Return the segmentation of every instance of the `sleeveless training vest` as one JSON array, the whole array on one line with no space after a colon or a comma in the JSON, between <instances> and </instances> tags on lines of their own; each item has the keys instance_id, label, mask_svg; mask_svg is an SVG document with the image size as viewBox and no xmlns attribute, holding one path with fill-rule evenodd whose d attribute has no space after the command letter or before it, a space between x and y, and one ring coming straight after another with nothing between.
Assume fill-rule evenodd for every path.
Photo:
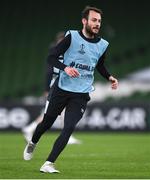
<instances>
[{"instance_id":1,"label":"sleeveless training vest","mask_svg":"<svg viewBox=\"0 0 150 180\"><path fill-rule=\"evenodd\" d=\"M60 71L60 73L58 85L61 89L72 92L85 93L90 92L94 90L93 84L94 78L94 70L100 57L102 56L106 49L109 43L105 40L101 38L97 43L89 42L82 38L79 33L78 31L75 31L71 30L73 31L69 31L66 33L70 32L71 34L71 42L70 46L67 50L64 55L64 63L68 66L76 68L79 72L80 76L73 78L67 75L64 71Z\"/></svg>"}]
</instances>

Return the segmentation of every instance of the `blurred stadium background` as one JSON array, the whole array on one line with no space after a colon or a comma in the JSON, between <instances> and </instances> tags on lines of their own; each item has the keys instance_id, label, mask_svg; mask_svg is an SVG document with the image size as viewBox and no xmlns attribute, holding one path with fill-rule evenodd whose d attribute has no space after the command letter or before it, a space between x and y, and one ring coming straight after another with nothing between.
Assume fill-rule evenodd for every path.
<instances>
[{"instance_id":1,"label":"blurred stadium background","mask_svg":"<svg viewBox=\"0 0 150 180\"><path fill-rule=\"evenodd\" d=\"M114 131L139 132L150 132L150 68L150 25L149 21L150 13L149 9L150 2L146 0L141 1L131 0L97 0L71 1L67 0L55 1L42 0L44 1L24 0L21 1L17 0L10 1L6 0L0 2L0 130L1 134L11 131L20 133L21 128L33 121L38 115L44 103L42 97L45 79L45 65L49 44L53 41L57 32L61 31L65 31L69 29L80 29L81 25L80 21L81 17L80 14L85 5L97 6L103 10L104 14L101 31L101 35L110 42L108 54L106 61L106 65L110 71L119 79L119 88L116 92L111 90L108 83L96 73L95 84L96 89L91 95L91 99L84 117L78 125L76 130L90 132ZM61 129L59 122L54 124L53 129Z\"/></svg>"}]
</instances>

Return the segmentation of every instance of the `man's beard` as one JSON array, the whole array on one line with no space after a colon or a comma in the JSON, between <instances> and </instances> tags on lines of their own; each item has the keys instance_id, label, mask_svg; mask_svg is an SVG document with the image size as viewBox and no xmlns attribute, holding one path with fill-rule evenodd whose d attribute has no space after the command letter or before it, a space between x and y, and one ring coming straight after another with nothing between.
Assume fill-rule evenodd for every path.
<instances>
[{"instance_id":1,"label":"man's beard","mask_svg":"<svg viewBox=\"0 0 150 180\"><path fill-rule=\"evenodd\" d=\"M94 33L89 25L88 24L85 26L85 30L87 34L91 37L96 36L99 34L99 30L97 33Z\"/></svg>"}]
</instances>

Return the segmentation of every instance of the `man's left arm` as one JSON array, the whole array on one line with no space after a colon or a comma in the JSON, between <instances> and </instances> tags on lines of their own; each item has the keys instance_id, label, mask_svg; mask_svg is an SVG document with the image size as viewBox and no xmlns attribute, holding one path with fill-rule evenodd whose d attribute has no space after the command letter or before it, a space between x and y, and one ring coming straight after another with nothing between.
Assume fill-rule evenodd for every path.
<instances>
[{"instance_id":1,"label":"man's left arm","mask_svg":"<svg viewBox=\"0 0 150 180\"><path fill-rule=\"evenodd\" d=\"M101 75L105 78L111 82L111 88L113 89L117 89L118 85L118 80L109 73L106 68L104 64L104 61L106 57L106 51L100 58L96 67L96 68Z\"/></svg>"}]
</instances>

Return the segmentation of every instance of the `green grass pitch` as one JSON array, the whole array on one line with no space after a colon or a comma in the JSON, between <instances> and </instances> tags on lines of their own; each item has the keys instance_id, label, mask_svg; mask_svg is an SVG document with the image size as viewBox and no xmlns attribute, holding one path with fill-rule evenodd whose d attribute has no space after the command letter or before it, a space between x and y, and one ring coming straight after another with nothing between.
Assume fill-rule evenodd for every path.
<instances>
[{"instance_id":1,"label":"green grass pitch","mask_svg":"<svg viewBox=\"0 0 150 180\"><path fill-rule=\"evenodd\" d=\"M41 166L44 162L48 155L53 143L57 136L59 132L51 133L47 133L43 135L35 151L33 159L30 161L24 161L22 157L23 151L26 144L21 133L4 133L0 132L0 179L67 179L118 179L116 178L133 179L150 178L150 134L148 133L92 133L74 133L75 137L79 138L83 143L80 145L68 145L59 157L56 162L56 167L62 172L59 174L50 174L40 173L39 170Z\"/></svg>"}]
</instances>

